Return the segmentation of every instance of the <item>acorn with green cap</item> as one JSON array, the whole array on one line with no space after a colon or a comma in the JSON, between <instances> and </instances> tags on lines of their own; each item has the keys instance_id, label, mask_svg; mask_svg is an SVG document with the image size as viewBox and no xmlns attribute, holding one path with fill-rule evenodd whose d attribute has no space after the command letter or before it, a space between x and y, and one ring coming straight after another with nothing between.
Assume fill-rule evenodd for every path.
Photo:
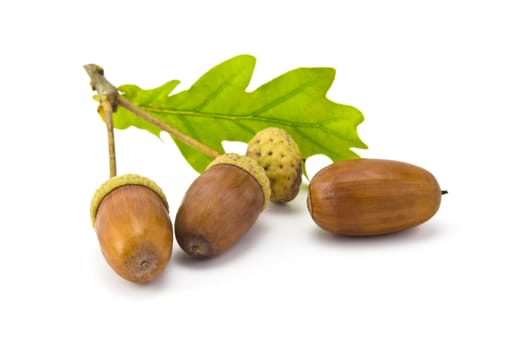
<instances>
[{"instance_id":1,"label":"acorn with green cap","mask_svg":"<svg viewBox=\"0 0 525 350\"><path fill-rule=\"evenodd\" d=\"M175 218L175 237L180 247L189 255L196 258L207 258L217 256L230 248L247 233L266 206L269 200L271 192L269 180L263 169L254 159L232 153L227 153L214 159L203 173L191 184L184 197Z\"/></svg>"},{"instance_id":2,"label":"acorn with green cap","mask_svg":"<svg viewBox=\"0 0 525 350\"><path fill-rule=\"evenodd\" d=\"M173 245L173 226L169 216L169 209L166 197L158 185L148 178L134 174L116 175L116 161L113 122L113 114L118 108L120 96L117 89L108 82L101 67L93 64L83 66L91 79L90 86L97 91L99 104L98 111L105 122L107 131L110 178L99 187L92 199L90 212L92 224L96 231L102 253L110 266L119 275L125 279L133 282L142 283L148 282L156 278L166 267L171 257Z\"/></svg>"},{"instance_id":3,"label":"acorn with green cap","mask_svg":"<svg viewBox=\"0 0 525 350\"><path fill-rule=\"evenodd\" d=\"M133 174L112 177L101 185L92 198L91 207L91 220L96 231L102 252L107 262L116 273L125 279L133 282L142 283L149 282L158 276L166 267L171 257L173 244L173 227L169 215L168 203L162 190L156 183L145 177Z\"/></svg>"}]
</instances>

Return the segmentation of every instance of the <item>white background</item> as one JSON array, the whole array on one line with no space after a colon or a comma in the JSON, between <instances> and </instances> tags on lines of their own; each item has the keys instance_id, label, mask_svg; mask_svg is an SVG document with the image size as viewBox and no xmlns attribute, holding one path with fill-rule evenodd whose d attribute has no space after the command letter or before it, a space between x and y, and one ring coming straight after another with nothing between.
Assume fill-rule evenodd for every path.
<instances>
[{"instance_id":1,"label":"white background","mask_svg":"<svg viewBox=\"0 0 525 350\"><path fill-rule=\"evenodd\" d=\"M523 349L525 345L524 227L523 120L525 116L525 15L521 1L289 1L219 1L69 1L13 1L0 4L1 193L1 228L0 349L58 348L79 349L149 349L158 348L195 349L315 349ZM176 91L186 89L206 71L226 59L245 52L258 58L250 90L296 67L329 66L338 70L328 98L360 109L367 119L357 128L369 150L355 150L363 157L398 159L428 168L448 192L437 215L419 227L396 235L367 239L339 239L316 228L305 207L306 186L292 203L284 207L271 205L259 218L255 226L235 247L216 259L192 262L175 244L172 260L163 275L150 285L136 285L122 280L105 264L89 219L89 204L94 190L108 177L105 127L98 117L83 64L95 63L103 66L109 79L116 85L131 83L150 89L172 78L183 81ZM186 189L197 176L165 134L162 142L144 131L130 130L116 132L119 173L136 172L154 179L167 193L174 214ZM313 171L324 163L323 159L308 164Z\"/></svg>"}]
</instances>

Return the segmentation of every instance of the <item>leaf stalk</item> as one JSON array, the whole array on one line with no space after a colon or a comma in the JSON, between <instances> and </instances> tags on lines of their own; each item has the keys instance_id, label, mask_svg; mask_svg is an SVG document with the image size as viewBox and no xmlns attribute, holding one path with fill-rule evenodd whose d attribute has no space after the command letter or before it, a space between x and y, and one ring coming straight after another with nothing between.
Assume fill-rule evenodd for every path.
<instances>
[{"instance_id":1,"label":"leaf stalk","mask_svg":"<svg viewBox=\"0 0 525 350\"><path fill-rule=\"evenodd\" d=\"M164 131L168 132L174 138L190 146L204 154L212 158L216 158L220 153L206 145L183 133L177 129L163 122L134 104L123 96L119 94L116 98L117 103L140 118Z\"/></svg>"}]
</instances>

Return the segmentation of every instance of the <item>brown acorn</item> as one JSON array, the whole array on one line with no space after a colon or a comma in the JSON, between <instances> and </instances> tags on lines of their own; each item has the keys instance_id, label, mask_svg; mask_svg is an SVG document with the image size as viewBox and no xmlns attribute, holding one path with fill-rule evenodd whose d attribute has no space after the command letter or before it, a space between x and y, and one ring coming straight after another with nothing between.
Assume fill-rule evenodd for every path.
<instances>
[{"instance_id":1,"label":"brown acorn","mask_svg":"<svg viewBox=\"0 0 525 350\"><path fill-rule=\"evenodd\" d=\"M251 158L234 154L226 154L216 158L208 167L191 185L186 193L175 218L175 236L178 243L183 250L192 257L205 258L216 256L227 250L243 237L254 224L259 215L265 207L270 197L270 188L269 181L263 169Z\"/></svg>"},{"instance_id":2,"label":"brown acorn","mask_svg":"<svg viewBox=\"0 0 525 350\"><path fill-rule=\"evenodd\" d=\"M308 209L314 221L323 229L333 233L352 236L368 236L392 233L414 227L430 219L438 211L441 201L441 196L447 191L441 191L440 187L434 176L428 171L418 166L398 161L375 159L355 159L340 161L332 164L319 171L310 181L307 202Z\"/></svg>"},{"instance_id":3,"label":"brown acorn","mask_svg":"<svg viewBox=\"0 0 525 350\"><path fill-rule=\"evenodd\" d=\"M142 283L149 282L158 276L165 268L171 257L173 244L173 228L168 211L168 204L165 196L161 189L152 181L139 175L127 174L110 178L96 191L91 204L91 219L97 235L102 252L106 260L115 272L125 279L133 282Z\"/></svg>"}]
</instances>

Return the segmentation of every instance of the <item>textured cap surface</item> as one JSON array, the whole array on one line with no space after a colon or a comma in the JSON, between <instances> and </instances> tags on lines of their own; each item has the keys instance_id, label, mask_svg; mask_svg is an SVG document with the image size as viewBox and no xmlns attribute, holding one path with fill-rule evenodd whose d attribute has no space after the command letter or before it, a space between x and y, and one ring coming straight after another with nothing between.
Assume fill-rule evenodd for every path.
<instances>
[{"instance_id":1,"label":"textured cap surface","mask_svg":"<svg viewBox=\"0 0 525 350\"><path fill-rule=\"evenodd\" d=\"M128 185L138 185L146 187L157 193L162 200L167 210L169 210L167 199L161 188L153 181L143 176L136 174L127 174L113 177L104 182L96 191L92 199L90 211L91 219L93 226L95 225L96 214L99 206L105 196L117 188Z\"/></svg>"},{"instance_id":2,"label":"textured cap surface","mask_svg":"<svg viewBox=\"0 0 525 350\"><path fill-rule=\"evenodd\" d=\"M234 153L228 153L220 156L216 158L208 165L207 169L215 165L222 164L227 164L236 166L242 169L252 175L260 185L264 195L264 206L265 208L270 198L271 192L269 179L266 175L265 170L253 159L246 156L239 155Z\"/></svg>"},{"instance_id":3,"label":"textured cap surface","mask_svg":"<svg viewBox=\"0 0 525 350\"><path fill-rule=\"evenodd\" d=\"M271 201L281 203L289 201L297 196L302 180L302 160L299 148L291 136L283 129L275 127L271 127L261 130L255 134L248 144L246 155L256 160L264 169L270 181L271 191Z\"/></svg>"}]
</instances>

